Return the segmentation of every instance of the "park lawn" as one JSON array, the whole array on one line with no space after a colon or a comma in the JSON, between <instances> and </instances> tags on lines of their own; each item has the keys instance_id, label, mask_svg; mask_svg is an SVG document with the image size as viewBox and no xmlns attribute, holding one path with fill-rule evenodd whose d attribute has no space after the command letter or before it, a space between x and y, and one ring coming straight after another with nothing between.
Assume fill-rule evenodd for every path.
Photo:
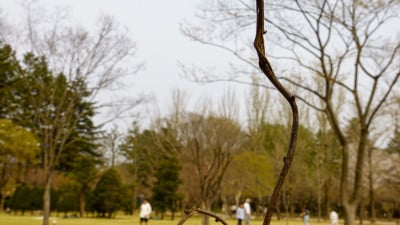
<instances>
[{"instance_id":1,"label":"park lawn","mask_svg":"<svg viewBox=\"0 0 400 225\"><path fill-rule=\"evenodd\" d=\"M53 225L52 221L56 221L55 225L139 225L139 219L138 215L129 216L123 215L117 215L115 219L93 218L69 218L65 219L61 217L51 217L50 221L50 225ZM2 213L4 214L0 214L0 225L42 225L42 218L37 216L27 216L11 215ZM182 217L176 214L174 221L167 217L163 220L151 219L147 225L176 225ZM201 216L193 216L183 224L186 225L201 225ZM263 221L259 220L252 220L250 225L261 225ZM226 222L230 225L235 225L237 224L236 220L232 219L227 219ZM215 222L211 217L210 219L210 225L222 225L222 223ZM274 221L273 225L287 225L283 221L275 223L277 221ZM300 220L295 223L290 223L290 225L302 225ZM323 225L329 225L327 224L320 224Z\"/></svg>"},{"instance_id":2,"label":"park lawn","mask_svg":"<svg viewBox=\"0 0 400 225\"><path fill-rule=\"evenodd\" d=\"M69 218L65 219L61 217L51 217L50 225L115 225L139 225L139 220L138 215L129 216L123 215L117 215L117 217L113 219L95 218ZM42 225L42 221L41 217L35 216L23 216L4 214L0 214L0 225ZM176 225L182 217L176 215L175 220L171 220L168 217L163 220L151 219L147 225ZM271 220L271 225L303 225L302 220L298 218L296 219L291 219L287 221L283 219L279 221L275 220ZM195 216L186 221L183 225L201 225L201 216ZM310 225L330 225L328 221L317 222L316 220L310 220ZM258 218L260 219L251 220L250 225L262 225L262 218ZM391 222L378 222L373 225L396 225L395 221ZM237 225L236 220L232 219L226 219L226 222L230 225ZM217 223L210 217L210 225L222 225L222 223ZM364 221L364 224L369 224L369 221ZM343 221L340 221L339 225L343 225ZM355 222L358 224L358 221Z\"/></svg>"},{"instance_id":3,"label":"park lawn","mask_svg":"<svg viewBox=\"0 0 400 225\"><path fill-rule=\"evenodd\" d=\"M115 219L95 218L69 218L55 217L51 217L50 221L50 225L108 225L139 225L139 219L138 215L129 216L121 215L117 215ZM0 214L0 225L42 225L42 218L38 216L26 216L4 214ZM181 218L180 216L176 216L174 220L167 218L163 220L151 219L147 225L176 225ZM185 225L201 225L201 218L196 216L191 218L183 224ZM222 225L221 223L217 223L210 219L210 225ZM236 225L236 221L232 220L226 220L231 225ZM52 222L55 221L55 223Z\"/></svg>"}]
</instances>

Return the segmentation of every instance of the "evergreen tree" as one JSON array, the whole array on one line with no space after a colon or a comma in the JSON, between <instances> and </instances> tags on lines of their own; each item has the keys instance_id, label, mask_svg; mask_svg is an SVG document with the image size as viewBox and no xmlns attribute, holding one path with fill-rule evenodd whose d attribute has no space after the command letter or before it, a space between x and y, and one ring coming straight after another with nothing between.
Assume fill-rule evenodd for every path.
<instances>
[{"instance_id":1,"label":"evergreen tree","mask_svg":"<svg viewBox=\"0 0 400 225\"><path fill-rule=\"evenodd\" d=\"M100 214L100 216L104 217L107 215L110 219L117 210L121 208L120 201L121 203L121 179L119 173L114 169L109 169L104 173L97 184L93 194L93 206L95 211Z\"/></svg>"},{"instance_id":2,"label":"evergreen tree","mask_svg":"<svg viewBox=\"0 0 400 225\"><path fill-rule=\"evenodd\" d=\"M97 177L98 174L96 166L102 162L97 158L86 154L82 154L76 157L73 161L71 175L72 179L77 183L78 187L79 199L77 202L79 202L79 212L80 218L84 216L87 203L88 196L90 192L91 187Z\"/></svg>"},{"instance_id":3,"label":"evergreen tree","mask_svg":"<svg viewBox=\"0 0 400 225\"><path fill-rule=\"evenodd\" d=\"M172 213L172 219L174 219L174 213L177 209L179 200L183 199L177 192L179 186L182 182L179 176L179 172L181 168L178 160L174 157L166 157L161 160L157 169L155 173L155 177L157 180L154 184L152 189L153 195L152 202L153 208L157 211L161 213L161 217L163 220L164 214L169 209Z\"/></svg>"},{"instance_id":4,"label":"evergreen tree","mask_svg":"<svg viewBox=\"0 0 400 225\"><path fill-rule=\"evenodd\" d=\"M19 80L21 69L19 62L15 56L15 53L11 47L12 46L0 42L0 118L6 118L10 119L14 117L13 115L19 112L18 104L16 104L18 97L18 90Z\"/></svg>"},{"instance_id":5,"label":"evergreen tree","mask_svg":"<svg viewBox=\"0 0 400 225\"><path fill-rule=\"evenodd\" d=\"M22 185L17 187L11 198L10 205L12 210L15 211L21 210L21 214L24 215L25 211L31 209L30 207L32 203L33 199L31 188L25 185Z\"/></svg>"},{"instance_id":6,"label":"evergreen tree","mask_svg":"<svg viewBox=\"0 0 400 225\"><path fill-rule=\"evenodd\" d=\"M73 181L65 181L67 182L63 182L58 190L59 196L58 195L57 208L56 206L57 211L64 212L66 217L69 211L78 211L79 209L79 185L77 182Z\"/></svg>"}]
</instances>

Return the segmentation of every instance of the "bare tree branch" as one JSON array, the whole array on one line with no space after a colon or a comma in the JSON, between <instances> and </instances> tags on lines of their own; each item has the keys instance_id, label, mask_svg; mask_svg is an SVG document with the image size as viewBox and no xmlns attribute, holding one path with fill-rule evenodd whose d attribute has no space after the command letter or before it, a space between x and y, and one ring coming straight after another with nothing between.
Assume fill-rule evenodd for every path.
<instances>
[{"instance_id":1,"label":"bare tree branch","mask_svg":"<svg viewBox=\"0 0 400 225\"><path fill-rule=\"evenodd\" d=\"M215 218L216 223L217 222L221 222L224 225L228 225L228 223L223 219L217 215L209 211L194 207L189 210L185 211L185 217L184 217L176 224L178 225L182 225L191 217L197 214L201 214Z\"/></svg>"},{"instance_id":2,"label":"bare tree branch","mask_svg":"<svg viewBox=\"0 0 400 225\"><path fill-rule=\"evenodd\" d=\"M285 180L285 178L289 170L295 152L297 135L299 121L298 120L298 111L294 96L285 89L278 80L265 54L265 48L263 34L265 33L264 26L264 0L257 0L257 20L256 33L254 42L254 46L257 52L259 59L259 65L261 69L266 76L271 82L279 91L283 95L290 105L292 110L292 126L289 145L286 155L283 160L284 164L282 168L278 179L275 186L268 205L267 211L264 218L263 225L269 225L271 220L272 214L280 194L281 189Z\"/></svg>"}]
</instances>

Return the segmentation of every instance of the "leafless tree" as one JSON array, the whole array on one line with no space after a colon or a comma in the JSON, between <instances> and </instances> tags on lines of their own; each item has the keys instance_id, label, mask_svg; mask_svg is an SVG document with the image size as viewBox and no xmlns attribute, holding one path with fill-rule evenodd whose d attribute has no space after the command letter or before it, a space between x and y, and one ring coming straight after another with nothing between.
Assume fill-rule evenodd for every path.
<instances>
[{"instance_id":1,"label":"leafless tree","mask_svg":"<svg viewBox=\"0 0 400 225\"><path fill-rule=\"evenodd\" d=\"M121 141L122 136L118 129L116 125L114 125L114 126L110 131L106 132L103 138L103 142L104 152L105 155L110 154L110 156L109 162L112 169L113 167L117 165L118 159L121 155L119 147L119 145Z\"/></svg>"},{"instance_id":2,"label":"leafless tree","mask_svg":"<svg viewBox=\"0 0 400 225\"><path fill-rule=\"evenodd\" d=\"M188 113L182 120L179 126L180 139L183 144L181 151L184 171L190 172L184 180L190 182L185 185L194 186L189 183L193 182L195 189L198 193L197 199L202 208L209 210L212 204L220 194L221 184L223 178L228 168L232 161L234 153L240 150L243 137L240 126L236 122L229 119L216 117L212 115ZM208 224L208 218L204 217L203 224Z\"/></svg>"}]
</instances>

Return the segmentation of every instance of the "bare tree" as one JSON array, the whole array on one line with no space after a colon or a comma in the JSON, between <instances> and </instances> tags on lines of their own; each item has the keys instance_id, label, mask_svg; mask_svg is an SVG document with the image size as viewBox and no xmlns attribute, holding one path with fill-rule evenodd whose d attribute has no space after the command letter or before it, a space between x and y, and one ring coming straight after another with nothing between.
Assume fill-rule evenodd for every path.
<instances>
[{"instance_id":1,"label":"bare tree","mask_svg":"<svg viewBox=\"0 0 400 225\"><path fill-rule=\"evenodd\" d=\"M114 127L104 135L103 140L104 153L107 154L105 155L110 154L109 158L110 157L109 161L111 168L114 168L117 164L118 157L120 157L122 153L120 151L119 147L121 140L122 136L119 132L117 127L114 124Z\"/></svg>"},{"instance_id":2,"label":"bare tree","mask_svg":"<svg viewBox=\"0 0 400 225\"><path fill-rule=\"evenodd\" d=\"M280 79L298 87L303 91L297 93L298 98L311 107L325 114L341 146L342 152L341 184L340 189L341 201L345 211L345 224L350 225L354 224L356 209L360 201L362 182L364 175L364 164L366 160L366 144L372 127L378 127L376 117L386 107L394 89L398 89L399 71L400 44L398 40L398 30L391 29L398 19L399 2L388 0L372 2L368 1L319 0L311 1L295 0L297 1L273 1L266 4L267 16L265 20L269 38L274 45L270 45L271 58L285 65L284 71L288 71ZM227 42L228 38L237 37L243 32L252 27L255 15L259 13L254 6L254 1L227 1L221 0L213 2L211 6L202 10L201 19L220 28L212 30L208 38L202 35L202 30L195 32L186 26L182 29L189 37L204 44L209 44L226 50L236 56L249 68L254 68L256 64L240 51L235 49L231 42ZM357 138L356 143L351 143L344 130L350 119L358 120ZM341 101L336 101L343 92L345 99L342 110L337 110ZM350 167L350 159L354 151L356 160L355 167ZM225 35L216 36L215 32L220 32ZM323 89L317 88L322 81Z\"/></svg>"},{"instance_id":3,"label":"bare tree","mask_svg":"<svg viewBox=\"0 0 400 225\"><path fill-rule=\"evenodd\" d=\"M183 166L184 170L189 172L188 176L184 180L189 183L184 185L190 185L191 181L195 186L195 190L199 189L197 198L202 208L209 210L212 204L220 193L221 183L228 168L232 161L234 153L240 150L243 137L240 126L236 122L229 119L217 117L210 115L188 113L183 119L179 127L180 139L183 144L181 152L184 161ZM203 218L203 224L208 224L208 217Z\"/></svg>"}]
</instances>

